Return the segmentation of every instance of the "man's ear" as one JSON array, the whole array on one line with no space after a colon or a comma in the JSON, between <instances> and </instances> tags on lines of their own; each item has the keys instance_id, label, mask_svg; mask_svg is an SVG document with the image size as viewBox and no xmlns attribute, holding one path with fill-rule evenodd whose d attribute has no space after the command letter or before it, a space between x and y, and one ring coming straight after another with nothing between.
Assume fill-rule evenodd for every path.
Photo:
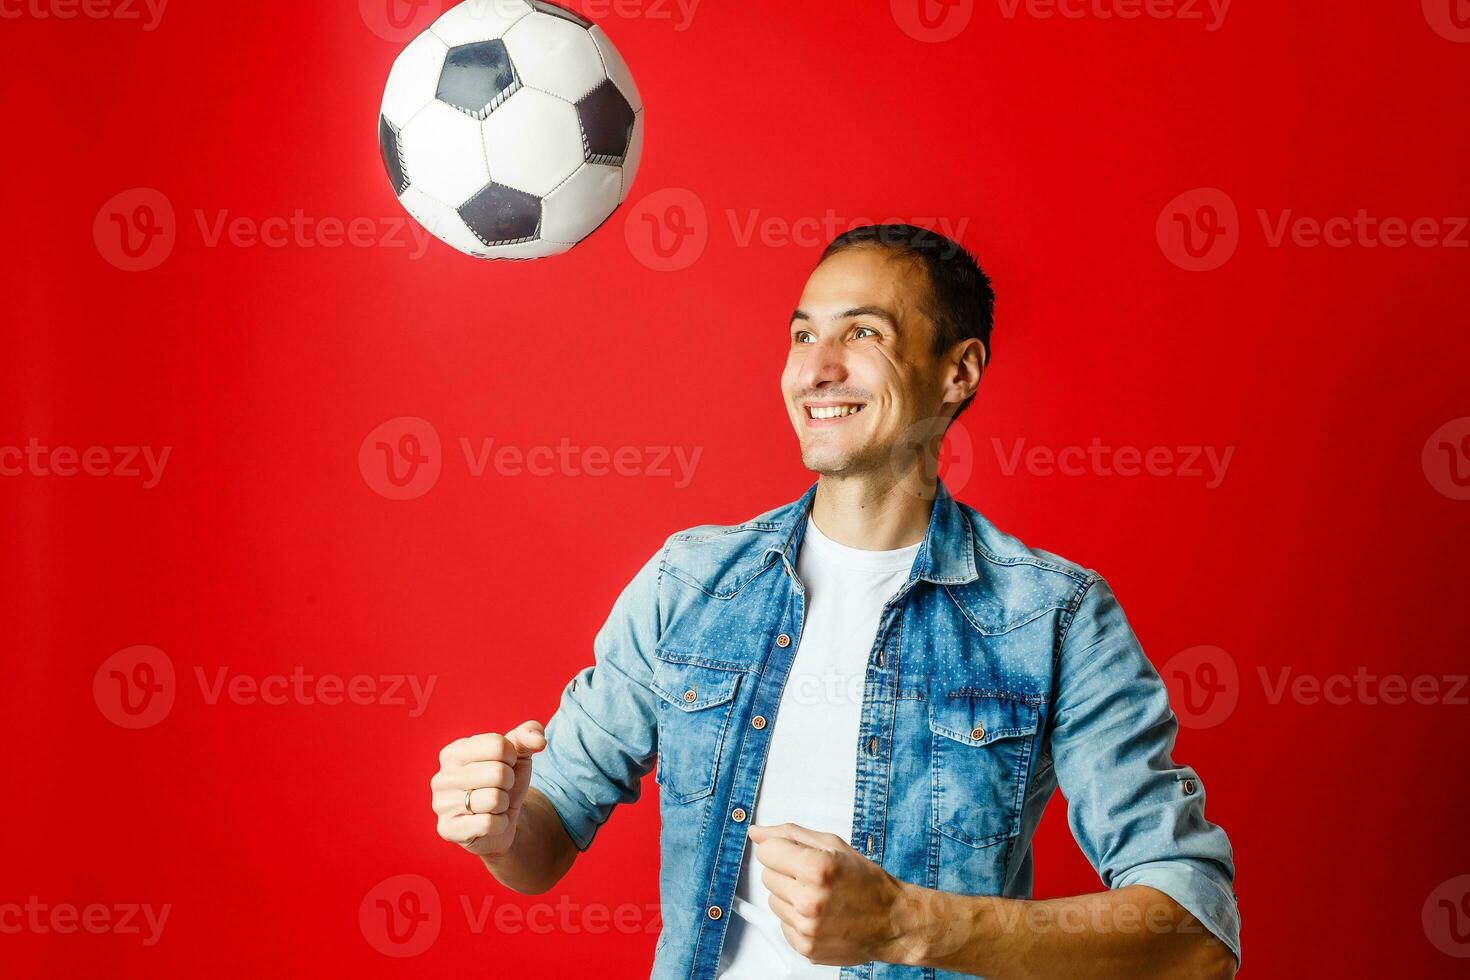
<instances>
[{"instance_id":1,"label":"man's ear","mask_svg":"<svg viewBox=\"0 0 1470 980\"><path fill-rule=\"evenodd\" d=\"M947 364L946 393L945 401L961 402L974 395L983 375L988 355L985 345L977 338L970 338L957 344L952 348Z\"/></svg>"}]
</instances>

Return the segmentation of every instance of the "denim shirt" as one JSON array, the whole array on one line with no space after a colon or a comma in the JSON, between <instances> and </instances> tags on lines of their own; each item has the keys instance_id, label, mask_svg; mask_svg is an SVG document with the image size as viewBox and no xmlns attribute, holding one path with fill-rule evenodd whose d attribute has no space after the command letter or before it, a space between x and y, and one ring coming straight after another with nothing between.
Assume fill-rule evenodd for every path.
<instances>
[{"instance_id":1,"label":"denim shirt","mask_svg":"<svg viewBox=\"0 0 1470 980\"><path fill-rule=\"evenodd\" d=\"M909 578L885 606L867 658L859 740L853 747L857 791L850 844L898 879L947 892L1029 899L1032 886L1032 838L1048 799L1059 787L1067 799L1071 832L1108 889L1144 883L1169 895L1240 956L1232 851L1225 833L1205 818L1205 791L1196 771L1170 758L1178 727L1165 691L1106 581L1095 572L1021 543L951 496L941 480ZM548 747L534 757L531 783L550 799L577 848L585 850L617 804L635 801L650 767L659 786L661 829L660 899L663 919L652 978L715 978L747 835L745 815L753 811L774 718L804 623L805 591L794 569L815 484L799 499L736 526L702 525L671 535L624 589L594 641L595 663L575 674L546 728ZM961 976L946 972L872 962L842 968L842 979Z\"/></svg>"}]
</instances>

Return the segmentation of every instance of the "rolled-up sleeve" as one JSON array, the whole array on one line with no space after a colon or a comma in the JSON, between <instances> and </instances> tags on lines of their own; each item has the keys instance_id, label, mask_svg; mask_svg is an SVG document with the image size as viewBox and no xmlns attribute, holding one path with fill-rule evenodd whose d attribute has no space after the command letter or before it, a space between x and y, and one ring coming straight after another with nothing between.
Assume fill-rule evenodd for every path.
<instances>
[{"instance_id":1,"label":"rolled-up sleeve","mask_svg":"<svg viewBox=\"0 0 1470 980\"><path fill-rule=\"evenodd\" d=\"M565 687L558 708L546 725L547 748L533 757L531 784L549 799L577 848L585 851L616 805L639 799L642 778L652 767L657 747L657 718L651 685L653 655L660 633L659 596L662 549L647 562L623 590L593 642L594 664L581 669Z\"/></svg>"},{"instance_id":2,"label":"rolled-up sleeve","mask_svg":"<svg viewBox=\"0 0 1470 980\"><path fill-rule=\"evenodd\" d=\"M1144 653L1108 583L1095 575L1086 587L1060 646L1051 745L1058 785L1067 800L1071 833L1109 889L1138 884L1152 886L1172 898L1240 958L1240 922L1233 886L1235 871L1231 846L1224 831L1205 817L1206 790L1196 771L1171 759L1179 727L1162 680Z\"/></svg>"}]
</instances>

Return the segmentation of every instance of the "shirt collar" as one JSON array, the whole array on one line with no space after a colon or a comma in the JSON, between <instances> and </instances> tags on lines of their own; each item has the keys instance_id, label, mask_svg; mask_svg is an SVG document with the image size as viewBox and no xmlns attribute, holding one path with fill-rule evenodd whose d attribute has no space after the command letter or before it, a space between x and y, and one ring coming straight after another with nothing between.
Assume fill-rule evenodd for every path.
<instances>
[{"instance_id":1,"label":"shirt collar","mask_svg":"<svg viewBox=\"0 0 1470 980\"><path fill-rule=\"evenodd\" d=\"M973 526L942 481L936 478L936 491L925 536L915 560L909 582L922 580L937 584L961 584L977 579ZM772 553L778 554L794 578L794 566L818 484L814 482L797 501L776 531L777 541L764 550L763 564L769 561Z\"/></svg>"}]
</instances>

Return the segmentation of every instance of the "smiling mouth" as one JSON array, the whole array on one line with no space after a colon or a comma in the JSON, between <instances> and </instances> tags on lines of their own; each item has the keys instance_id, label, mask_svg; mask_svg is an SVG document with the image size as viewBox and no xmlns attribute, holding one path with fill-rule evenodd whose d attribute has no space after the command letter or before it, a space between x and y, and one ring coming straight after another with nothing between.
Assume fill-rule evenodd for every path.
<instances>
[{"instance_id":1,"label":"smiling mouth","mask_svg":"<svg viewBox=\"0 0 1470 980\"><path fill-rule=\"evenodd\" d=\"M842 419L860 412L865 406L860 403L848 403L844 404L824 405L808 405L804 407L808 419L816 421L822 421Z\"/></svg>"}]
</instances>

